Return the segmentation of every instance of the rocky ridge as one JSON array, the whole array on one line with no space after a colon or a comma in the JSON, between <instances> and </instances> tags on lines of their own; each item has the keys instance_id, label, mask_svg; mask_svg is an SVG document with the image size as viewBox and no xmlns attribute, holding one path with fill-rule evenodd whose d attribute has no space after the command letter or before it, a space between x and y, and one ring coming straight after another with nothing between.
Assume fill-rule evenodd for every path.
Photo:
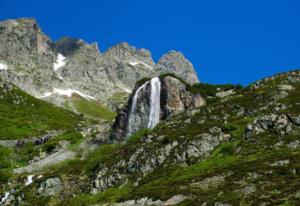
<instances>
[{"instance_id":1,"label":"rocky ridge","mask_svg":"<svg viewBox=\"0 0 300 206\"><path fill-rule=\"evenodd\" d=\"M43 98L58 105L62 105L57 98L50 98L54 89L67 90L74 90L81 94L90 96L105 104L116 93L130 93L133 88L136 81L145 77L152 77L162 73L171 72L175 73L191 83L199 82L198 81L195 71L191 63L179 52L172 52L163 57L157 65L154 62L149 51L145 49L137 49L127 43L121 43L109 49L103 53L100 53L97 43L88 44L82 40L68 37L64 37L57 41L53 41L42 32L35 19L22 18L15 20L8 20L0 22L0 62L6 69L0 69L0 76L16 85L33 96Z\"/></svg>"}]
</instances>

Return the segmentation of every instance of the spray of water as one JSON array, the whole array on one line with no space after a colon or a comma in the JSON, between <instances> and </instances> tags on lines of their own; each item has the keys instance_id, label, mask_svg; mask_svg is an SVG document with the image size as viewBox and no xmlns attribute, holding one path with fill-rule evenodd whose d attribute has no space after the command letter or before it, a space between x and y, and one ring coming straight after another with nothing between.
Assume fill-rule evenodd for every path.
<instances>
[{"instance_id":1,"label":"spray of water","mask_svg":"<svg viewBox=\"0 0 300 206\"><path fill-rule=\"evenodd\" d=\"M137 112L138 104L137 100L140 93L140 92L145 90L146 86L150 83L151 88L150 97L150 109L148 116L148 123L144 126L151 129L155 127L159 122L160 116L160 97L161 83L159 78L157 77L156 77L151 79L151 80L146 82L137 89L132 98L132 101L129 114L128 123L127 133L127 137L136 132L140 127L141 129L141 125L136 125L137 122L136 119L138 116Z\"/></svg>"}]
</instances>

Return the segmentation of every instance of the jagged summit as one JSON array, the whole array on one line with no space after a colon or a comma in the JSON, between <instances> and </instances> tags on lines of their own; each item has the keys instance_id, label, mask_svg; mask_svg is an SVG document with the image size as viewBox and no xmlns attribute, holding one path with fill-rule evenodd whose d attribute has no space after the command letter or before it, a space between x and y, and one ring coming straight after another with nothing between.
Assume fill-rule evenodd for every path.
<instances>
[{"instance_id":1,"label":"jagged summit","mask_svg":"<svg viewBox=\"0 0 300 206\"><path fill-rule=\"evenodd\" d=\"M54 50L58 53L60 53L64 55L64 56L68 56L74 52L87 44L87 43L82 40L78 38L66 37L62 37L61 39L57 40L54 44Z\"/></svg>"},{"instance_id":2,"label":"jagged summit","mask_svg":"<svg viewBox=\"0 0 300 206\"><path fill-rule=\"evenodd\" d=\"M108 49L104 52L104 55L117 57L120 58L124 58L134 56L144 58L154 63L152 59L151 52L148 50L144 48L137 49L137 48L133 46L126 42L122 42Z\"/></svg>"},{"instance_id":3,"label":"jagged summit","mask_svg":"<svg viewBox=\"0 0 300 206\"><path fill-rule=\"evenodd\" d=\"M197 75L193 66L191 62L187 59L185 57L181 52L173 50L171 50L160 58L157 64L157 68L162 72L169 72L174 73L179 76L186 80L188 82L192 84L199 82Z\"/></svg>"},{"instance_id":4,"label":"jagged summit","mask_svg":"<svg viewBox=\"0 0 300 206\"><path fill-rule=\"evenodd\" d=\"M111 102L115 94L123 93L124 95L130 93L137 81L143 78L157 76L163 73L174 73L190 83L198 82L194 69L188 60L180 53L171 53L164 55L157 65L152 59L151 52L143 48L139 49L125 42L120 43L108 49L101 55L97 43L88 44L84 40L70 37L64 37L55 42L43 33L35 19L29 18L22 18L14 20L8 20L0 22L0 61L7 69L0 72L1 77L15 84L25 91L36 97L43 97L48 95L54 88L64 90L75 90L95 98L95 99L104 103ZM53 102L53 98L47 100Z\"/></svg>"}]
</instances>

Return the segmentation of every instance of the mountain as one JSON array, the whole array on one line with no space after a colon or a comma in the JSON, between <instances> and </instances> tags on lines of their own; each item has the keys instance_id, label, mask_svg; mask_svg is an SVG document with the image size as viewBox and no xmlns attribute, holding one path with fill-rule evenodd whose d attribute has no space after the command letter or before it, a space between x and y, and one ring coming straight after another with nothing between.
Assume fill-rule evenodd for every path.
<instances>
[{"instance_id":1,"label":"mountain","mask_svg":"<svg viewBox=\"0 0 300 206\"><path fill-rule=\"evenodd\" d=\"M300 89L300 69L259 80L244 88L238 85L219 85L201 84L189 85L180 78L170 74L162 75L158 78L147 79L137 82L125 108L118 113L114 126L130 123L132 113L135 120L141 118L145 119L146 124L136 122L131 125L137 128L132 135L123 134L111 144L111 125L97 129L92 123L87 120L77 126L75 131L64 130L48 139L39 140L36 145L26 141L24 145L0 147L2 165L0 169L2 181L1 203L8 205L109 205L117 206L146 205L297 205L299 201L299 163L300 151L299 147L300 127L299 93ZM188 107L182 106L200 94L201 96L198 107L192 104ZM149 102L157 101L149 107ZM203 105L203 97L207 103ZM123 115L129 118L119 118Z\"/></svg>"},{"instance_id":2,"label":"mountain","mask_svg":"<svg viewBox=\"0 0 300 206\"><path fill-rule=\"evenodd\" d=\"M97 43L88 44L82 40L69 37L63 37L57 41L53 41L43 33L35 19L21 18L22 19L0 21L0 62L6 69L0 69L0 76L4 79L11 82L23 90L38 98L42 98L55 104L61 106L61 100L54 97L48 98L53 95L66 96L65 93L77 94L83 97L91 97L102 104L110 106L117 104L110 109L114 109L124 102L113 102L115 94L121 95L126 99L132 91L136 81L145 77L153 77L165 73L173 72L190 83L195 83L199 81L192 65L181 53L173 51L163 56L157 65L153 60L149 51L145 49L138 49L126 43L121 43L108 49L105 53L100 53Z\"/></svg>"},{"instance_id":3,"label":"mountain","mask_svg":"<svg viewBox=\"0 0 300 206\"><path fill-rule=\"evenodd\" d=\"M66 206L146 206L186 205L217 206L252 205L299 205L300 199L300 109L300 70L278 74L257 81L245 87L230 84L218 85L200 83L192 65L180 52L172 51L162 56L158 63L153 62L150 52L145 49L138 49L126 43L120 43L104 52L100 51L97 43L87 43L80 39L64 37L57 41L53 41L43 33L34 19L23 19L0 21L0 205L11 206L33 205Z\"/></svg>"}]
</instances>

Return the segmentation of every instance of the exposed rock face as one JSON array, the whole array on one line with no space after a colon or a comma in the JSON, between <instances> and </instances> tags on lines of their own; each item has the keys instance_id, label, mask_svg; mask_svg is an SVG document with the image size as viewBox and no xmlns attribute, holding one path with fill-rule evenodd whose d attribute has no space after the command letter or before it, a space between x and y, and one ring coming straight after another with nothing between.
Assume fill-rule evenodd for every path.
<instances>
[{"instance_id":1,"label":"exposed rock face","mask_svg":"<svg viewBox=\"0 0 300 206\"><path fill-rule=\"evenodd\" d=\"M205 103L204 99L200 96L200 94L193 95L190 93L185 85L177 79L172 77L166 76L162 81L162 100L161 100L163 107L162 106L163 113L163 117L166 118L171 114L175 114L179 112L184 110L196 108L204 105Z\"/></svg>"},{"instance_id":2,"label":"exposed rock face","mask_svg":"<svg viewBox=\"0 0 300 206\"><path fill-rule=\"evenodd\" d=\"M61 180L57 177L52 177L54 178L49 178L40 184L40 187L37 189L37 193L45 197L50 197L55 195L59 193L63 188Z\"/></svg>"},{"instance_id":3,"label":"exposed rock face","mask_svg":"<svg viewBox=\"0 0 300 206\"><path fill-rule=\"evenodd\" d=\"M186 59L181 52L174 51L170 51L170 52L162 56L157 65L158 71L160 71L160 73L174 73L180 77L186 80L188 83L193 84L199 82L197 75L193 66L191 62Z\"/></svg>"},{"instance_id":4,"label":"exposed rock face","mask_svg":"<svg viewBox=\"0 0 300 206\"><path fill-rule=\"evenodd\" d=\"M152 172L157 168L166 165L175 164L187 164L195 162L201 158L207 157L212 150L222 142L230 140L230 135L222 132L221 128L214 127L207 133L203 133L195 136L193 140L187 140L183 137L182 142L174 141L164 145L162 142L166 141L167 137L151 136L147 136L142 139L143 145L135 149L132 153L125 156L119 161L111 165L101 165L93 184L92 192L103 191L111 187L124 184L127 182L131 175L143 176L143 177ZM147 144L152 139L163 141L156 143L154 151L151 144ZM136 180L137 185L139 180Z\"/></svg>"},{"instance_id":5,"label":"exposed rock face","mask_svg":"<svg viewBox=\"0 0 300 206\"><path fill-rule=\"evenodd\" d=\"M159 81L159 78L154 78L135 89L128 103L127 107L120 111L113 126L113 130L112 140L121 140L143 128L154 128L160 119L165 119L169 116L185 110L192 109L202 106L206 103L199 93L195 95L188 91L185 85L177 79L173 77L168 76Z\"/></svg>"},{"instance_id":6,"label":"exposed rock face","mask_svg":"<svg viewBox=\"0 0 300 206\"><path fill-rule=\"evenodd\" d=\"M151 206L167 206L176 205L185 200L190 198L190 197L182 195L176 195L165 201L159 200L152 200L152 198L145 197L140 199L134 200L129 200L125 202L108 204L103 204L103 206ZM97 206L96 204L95 206Z\"/></svg>"},{"instance_id":7,"label":"exposed rock face","mask_svg":"<svg viewBox=\"0 0 300 206\"><path fill-rule=\"evenodd\" d=\"M8 65L8 69L0 71L1 77L13 83L22 89L36 96L40 95L45 90L52 87L51 85L54 83L60 84L52 68L53 63L55 60L55 55L51 47L51 40L45 35L41 31L37 23L34 19L19 19L17 20L9 20L0 22L0 59L4 64Z\"/></svg>"},{"instance_id":8,"label":"exposed rock face","mask_svg":"<svg viewBox=\"0 0 300 206\"><path fill-rule=\"evenodd\" d=\"M171 52L163 57L156 66L149 51L145 49L138 49L126 43L121 43L109 49L103 54L100 53L97 43L89 44L80 39L75 39L68 37L62 38L56 42L53 42L42 32L35 19L25 19L9 20L0 22L0 76L5 79L13 83L25 91L36 97L43 98L59 106L64 105L64 99L56 96L49 97L51 92L56 88L63 90L70 89L77 90L86 95L92 96L97 100L106 103L112 100L113 95L117 93L131 93L136 81L145 77L152 77L162 73L173 72L189 82L194 83L198 81L196 74L190 62L184 58L182 54L178 52Z\"/></svg>"},{"instance_id":9,"label":"exposed rock face","mask_svg":"<svg viewBox=\"0 0 300 206\"><path fill-rule=\"evenodd\" d=\"M152 77L155 73L155 64L152 59L151 54L148 50L144 49L137 49L131 46L127 43L121 43L109 49L103 54L102 59L102 63L103 67L107 72L111 81L124 83L127 86L124 88L132 89L134 86L136 81L144 77Z\"/></svg>"},{"instance_id":10,"label":"exposed rock face","mask_svg":"<svg viewBox=\"0 0 300 206\"><path fill-rule=\"evenodd\" d=\"M300 117L292 117L288 115L284 114L280 115L272 114L264 116L255 119L252 124L248 124L244 135L245 138L249 138L255 135L257 135L265 132L269 130L273 130L279 134L282 135L290 134L293 130L292 129L293 125L297 126L298 125L298 118Z\"/></svg>"}]
</instances>

